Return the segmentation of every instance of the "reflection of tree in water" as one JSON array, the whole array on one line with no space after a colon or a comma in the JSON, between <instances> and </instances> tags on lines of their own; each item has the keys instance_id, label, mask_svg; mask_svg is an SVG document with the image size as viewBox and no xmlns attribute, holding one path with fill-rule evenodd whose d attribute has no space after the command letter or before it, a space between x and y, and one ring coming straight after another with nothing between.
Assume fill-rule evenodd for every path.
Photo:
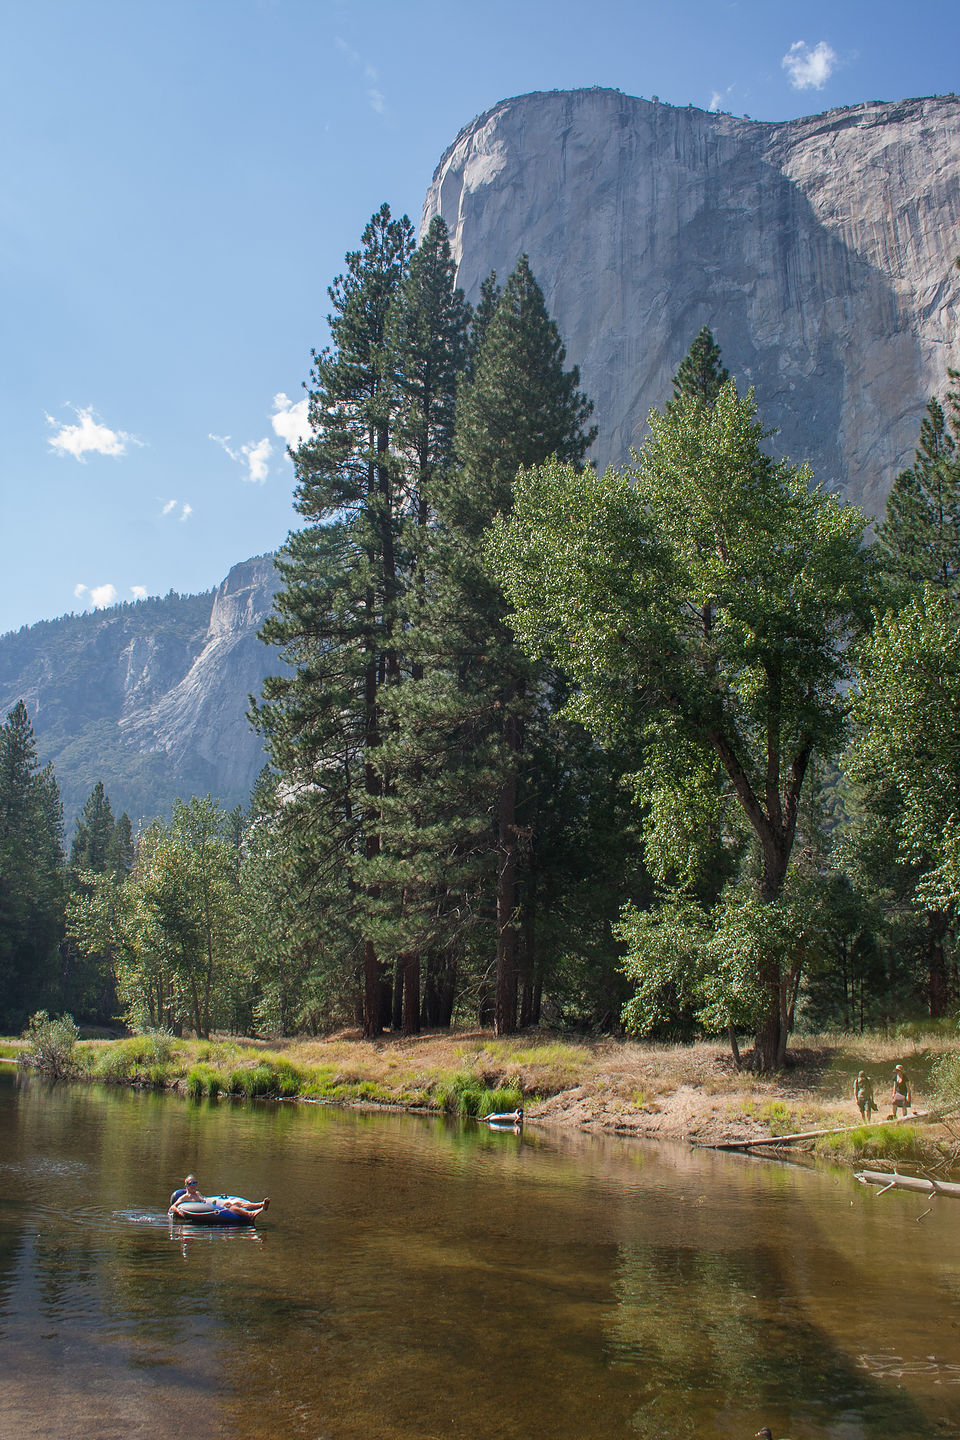
<instances>
[{"instance_id":1,"label":"reflection of tree in water","mask_svg":"<svg viewBox=\"0 0 960 1440\"><path fill-rule=\"evenodd\" d=\"M716 1431L718 1418L726 1414L730 1433L751 1433L763 1423L810 1428L826 1434L840 1418L866 1440L906 1434L917 1440L943 1433L906 1394L871 1377L802 1314L794 1301L782 1258L760 1248L731 1252L702 1251L691 1248L622 1245L615 1287L619 1303L608 1324L606 1343L610 1364L635 1366L642 1399L631 1426L642 1440L677 1440Z\"/></svg>"}]
</instances>

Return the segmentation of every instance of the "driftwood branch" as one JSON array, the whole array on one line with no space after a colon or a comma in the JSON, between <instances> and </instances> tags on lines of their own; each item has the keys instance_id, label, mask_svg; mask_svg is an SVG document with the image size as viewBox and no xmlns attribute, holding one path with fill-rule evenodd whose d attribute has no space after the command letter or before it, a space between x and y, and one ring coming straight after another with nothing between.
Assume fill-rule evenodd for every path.
<instances>
[{"instance_id":1,"label":"driftwood branch","mask_svg":"<svg viewBox=\"0 0 960 1440\"><path fill-rule=\"evenodd\" d=\"M896 1173L865 1170L856 1173L854 1178L865 1185L877 1185L881 1187L877 1192L878 1196L891 1189L900 1189L932 1196L941 1195L960 1199L960 1184L911 1176L902 1176Z\"/></svg>"}]
</instances>

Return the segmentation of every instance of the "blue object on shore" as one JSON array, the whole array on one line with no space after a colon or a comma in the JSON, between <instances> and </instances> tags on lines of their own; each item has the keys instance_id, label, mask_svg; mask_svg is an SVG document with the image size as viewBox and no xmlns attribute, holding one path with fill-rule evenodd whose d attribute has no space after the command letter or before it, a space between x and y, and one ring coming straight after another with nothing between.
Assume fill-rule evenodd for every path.
<instances>
[{"instance_id":1,"label":"blue object on shore","mask_svg":"<svg viewBox=\"0 0 960 1440\"><path fill-rule=\"evenodd\" d=\"M182 1201L181 1197L187 1193L182 1187L171 1194L171 1208L170 1213L173 1218L200 1225L254 1225L254 1219L249 1215L219 1205L218 1201L242 1197L211 1196L201 1201ZM173 1211L173 1204L177 1204L177 1211Z\"/></svg>"}]
</instances>

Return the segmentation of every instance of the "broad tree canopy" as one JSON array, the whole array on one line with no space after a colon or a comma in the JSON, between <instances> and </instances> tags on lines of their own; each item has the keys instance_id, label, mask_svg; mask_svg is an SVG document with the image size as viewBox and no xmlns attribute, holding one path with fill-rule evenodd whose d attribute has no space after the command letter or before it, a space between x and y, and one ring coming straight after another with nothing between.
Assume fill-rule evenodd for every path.
<instances>
[{"instance_id":1,"label":"broad tree canopy","mask_svg":"<svg viewBox=\"0 0 960 1440\"><path fill-rule=\"evenodd\" d=\"M793 843L801 787L812 755L834 753L841 738L850 643L867 621L871 594L869 557L862 547L864 516L811 483L810 472L766 455L752 391L741 397L728 379L712 404L684 394L650 418L650 437L630 470L599 475L553 462L518 476L512 519L494 527L490 557L514 609L517 632L531 652L553 655L577 684L570 710L606 745L636 745L648 787L659 796L654 830L688 815L721 785L744 814L759 846L758 898L769 904L781 896ZM757 1034L763 1065L779 1063L785 1043L784 994L787 979L779 956L766 954L758 978L768 1004Z\"/></svg>"}]
</instances>

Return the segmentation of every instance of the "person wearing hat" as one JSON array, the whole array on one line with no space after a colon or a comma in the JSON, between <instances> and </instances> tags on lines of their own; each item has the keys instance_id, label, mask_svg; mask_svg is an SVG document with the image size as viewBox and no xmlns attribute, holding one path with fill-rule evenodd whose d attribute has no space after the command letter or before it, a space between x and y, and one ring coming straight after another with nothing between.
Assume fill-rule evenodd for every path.
<instances>
[{"instance_id":1,"label":"person wearing hat","mask_svg":"<svg viewBox=\"0 0 960 1440\"><path fill-rule=\"evenodd\" d=\"M892 1112L888 1118L895 1121L898 1117L898 1111L902 1109L904 1118L910 1108L912 1103L910 1087L904 1072L903 1065L899 1062L895 1068L893 1091L891 1102Z\"/></svg>"},{"instance_id":2,"label":"person wearing hat","mask_svg":"<svg viewBox=\"0 0 960 1440\"><path fill-rule=\"evenodd\" d=\"M238 1197L217 1196L213 1201L220 1209L230 1210L253 1219L269 1207L269 1197L259 1202L251 1202ZM183 1219L182 1213L177 1205L188 1202L203 1202L208 1199L199 1191L197 1178L191 1173L184 1180L184 1194L171 1204L170 1211Z\"/></svg>"},{"instance_id":3,"label":"person wearing hat","mask_svg":"<svg viewBox=\"0 0 960 1440\"><path fill-rule=\"evenodd\" d=\"M870 1079L862 1069L857 1075L854 1087L854 1097L862 1119L869 1123L872 1112L877 1110L872 1083Z\"/></svg>"}]
</instances>

